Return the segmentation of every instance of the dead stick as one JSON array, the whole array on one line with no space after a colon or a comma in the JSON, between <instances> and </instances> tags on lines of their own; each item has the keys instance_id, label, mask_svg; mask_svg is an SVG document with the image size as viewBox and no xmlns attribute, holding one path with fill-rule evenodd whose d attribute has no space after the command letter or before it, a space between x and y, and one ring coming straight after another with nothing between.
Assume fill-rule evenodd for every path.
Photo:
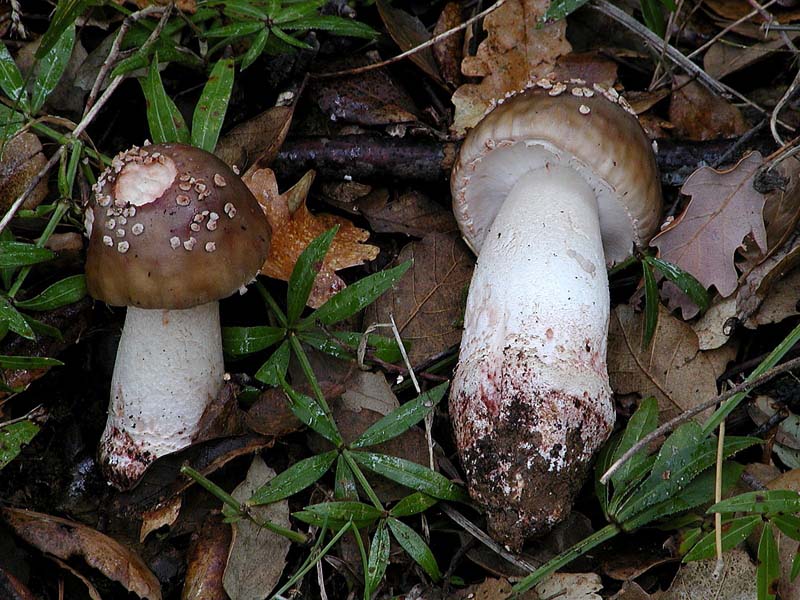
<instances>
[{"instance_id":1,"label":"dead stick","mask_svg":"<svg viewBox=\"0 0 800 600\"><path fill-rule=\"evenodd\" d=\"M751 381L742 382L724 393L691 408L674 418L666 422L640 440L608 468L599 481L605 485L614 473L637 453L659 437L671 431L677 426L689 420L696 415L725 401L741 392L748 392L779 375L786 372L800 367L800 357L774 367Z\"/></svg>"}]
</instances>

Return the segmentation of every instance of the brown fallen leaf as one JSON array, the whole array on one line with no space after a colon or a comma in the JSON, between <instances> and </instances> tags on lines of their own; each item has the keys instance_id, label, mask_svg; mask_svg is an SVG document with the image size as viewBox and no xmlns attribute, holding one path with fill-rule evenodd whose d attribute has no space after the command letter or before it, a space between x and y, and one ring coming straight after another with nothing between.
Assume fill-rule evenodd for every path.
<instances>
[{"instance_id":1,"label":"brown fallen leaf","mask_svg":"<svg viewBox=\"0 0 800 600\"><path fill-rule=\"evenodd\" d=\"M460 82L460 63L462 59L463 38L463 32L458 32L439 42L432 47L434 57L444 80L451 86L456 87ZM461 6L456 2L448 2L443 8L432 33L433 38L460 25L462 21Z\"/></svg>"},{"instance_id":2,"label":"brown fallen leaf","mask_svg":"<svg viewBox=\"0 0 800 600\"><path fill-rule=\"evenodd\" d=\"M547 75L552 71L557 59L571 51L571 46L566 39L566 19L542 27L540 20L549 5L549 0L508 0L484 19L484 27L488 36L479 44L476 56L465 56L461 66L462 73L469 77L483 77L480 83L468 83L458 87L451 100L455 106L455 116L452 131L454 135L462 136L480 120L495 100L502 98L508 93L523 89L529 83Z\"/></svg>"},{"instance_id":3,"label":"brown fallen leaf","mask_svg":"<svg viewBox=\"0 0 800 600\"><path fill-rule=\"evenodd\" d=\"M405 276L366 310L365 323L387 322L390 312L394 315L395 321L404 341L410 342L409 359L414 365L439 354L460 342L465 299L472 273L474 262L471 254L456 232L446 233L431 233L418 242L413 242L402 249L397 259L397 263L412 260L413 264Z\"/></svg>"},{"instance_id":4,"label":"brown fallen leaf","mask_svg":"<svg viewBox=\"0 0 800 600\"><path fill-rule=\"evenodd\" d=\"M402 233L422 238L427 234L434 232L448 233L458 231L458 227L451 210L447 210L420 192L413 190L401 195L396 199L390 201L388 193L373 193L357 202L358 209L367 219L373 231L381 233Z\"/></svg>"},{"instance_id":5,"label":"brown fallen leaf","mask_svg":"<svg viewBox=\"0 0 800 600\"><path fill-rule=\"evenodd\" d=\"M796 268L773 285L770 292L754 314L745 321L745 326L749 328L754 329L762 325L780 322L787 318L800 314L800 299L797 292L800 287L800 269Z\"/></svg>"},{"instance_id":6,"label":"brown fallen leaf","mask_svg":"<svg viewBox=\"0 0 800 600\"><path fill-rule=\"evenodd\" d=\"M625 581L619 592L612 597L612 600L650 600L659 596L657 591L655 597L645 591L639 584L634 581Z\"/></svg>"},{"instance_id":7,"label":"brown fallen leaf","mask_svg":"<svg viewBox=\"0 0 800 600\"><path fill-rule=\"evenodd\" d=\"M83 575L69 564L55 557L50 557L58 566L68 572L80 581L85 587L90 600L102 600L101 596L89 579Z\"/></svg>"},{"instance_id":8,"label":"brown fallen leaf","mask_svg":"<svg viewBox=\"0 0 800 600\"><path fill-rule=\"evenodd\" d=\"M638 393L643 397L652 395L658 399L660 412L659 418L663 422L717 394L716 380L729 360L733 359L734 351L726 347L714 351L704 352L699 350L697 337L689 325L672 315L660 305L658 324L649 347L643 350L641 346L643 319L642 313L636 313L629 305L621 305L611 312L608 345L608 370L611 385L616 394Z\"/></svg>"},{"instance_id":9,"label":"brown fallen leaf","mask_svg":"<svg viewBox=\"0 0 800 600\"><path fill-rule=\"evenodd\" d=\"M0 597L9 600L38 600L20 580L1 566L0 567Z\"/></svg>"},{"instance_id":10,"label":"brown fallen leaf","mask_svg":"<svg viewBox=\"0 0 800 600\"><path fill-rule=\"evenodd\" d=\"M233 524L233 533L227 563L223 577L223 587L232 600L261 600L268 596L280 579L291 543L287 538L261 527L249 519L242 519ZM244 502L250 498L257 489L264 485L275 476L275 471L268 467L260 456L254 456L245 480L234 489L231 495L239 502ZM250 507L251 514L260 521L268 522L290 529L288 500L284 500L267 505Z\"/></svg>"},{"instance_id":11,"label":"brown fallen leaf","mask_svg":"<svg viewBox=\"0 0 800 600\"><path fill-rule=\"evenodd\" d=\"M230 525L223 522L220 514L212 514L205 519L201 528L192 538L187 557L187 567L181 600L228 600L228 596L223 587L222 578L226 565L232 534Z\"/></svg>"},{"instance_id":12,"label":"brown fallen leaf","mask_svg":"<svg viewBox=\"0 0 800 600\"><path fill-rule=\"evenodd\" d=\"M557 81L564 81L572 79L583 79L589 86L596 83L607 88L612 87L617 79L617 63L610 59L596 52L568 53L558 58L553 72Z\"/></svg>"},{"instance_id":13,"label":"brown fallen leaf","mask_svg":"<svg viewBox=\"0 0 800 600\"><path fill-rule=\"evenodd\" d=\"M246 175L243 180L259 201L272 228L272 240L269 254L260 272L265 275L288 282L298 257L311 241L335 225L339 225L339 229L323 262L308 301L309 306L317 308L347 285L334 271L362 264L377 258L379 247L363 243L369 236L369 232L354 226L348 219L328 214L311 214L306 205L306 198L314 178L314 172L310 171L297 183L283 194L279 194L274 173L269 169L260 169Z\"/></svg>"},{"instance_id":14,"label":"brown fallen leaf","mask_svg":"<svg viewBox=\"0 0 800 600\"><path fill-rule=\"evenodd\" d=\"M28 132L21 132L0 146L0 213L4 213L26 188L47 162L42 150L42 146L37 136ZM25 209L31 209L36 207L44 200L48 193L47 177L44 177L21 206Z\"/></svg>"},{"instance_id":15,"label":"brown fallen leaf","mask_svg":"<svg viewBox=\"0 0 800 600\"><path fill-rule=\"evenodd\" d=\"M182 504L182 496L175 496L149 510L142 513L142 524L140 528L139 541L142 544L149 534L162 527L173 525L179 516Z\"/></svg>"},{"instance_id":16,"label":"brown fallen leaf","mask_svg":"<svg viewBox=\"0 0 800 600\"><path fill-rule=\"evenodd\" d=\"M715 576L716 559L690 562L681 566L669 590L660 596L660 600L715 600L723 598L727 600L756 600L756 568L745 550L735 549L725 552L723 573Z\"/></svg>"},{"instance_id":17,"label":"brown fallen leaf","mask_svg":"<svg viewBox=\"0 0 800 600\"><path fill-rule=\"evenodd\" d=\"M268 167L275 158L289 131L293 119L294 106L277 106L268 109L260 114L236 126L221 137L214 152L223 161L230 166L237 165L242 171Z\"/></svg>"},{"instance_id":18,"label":"brown fallen leaf","mask_svg":"<svg viewBox=\"0 0 800 600\"><path fill-rule=\"evenodd\" d=\"M402 51L406 51L416 47L428 41L431 37L424 24L416 17L398 8L393 7L388 0L377 0L376 4L380 16L389 34ZM439 83L444 83L434 56L433 50L429 47L415 52L409 56L410 60L435 81Z\"/></svg>"},{"instance_id":19,"label":"brown fallen leaf","mask_svg":"<svg viewBox=\"0 0 800 600\"><path fill-rule=\"evenodd\" d=\"M119 583L129 591L136 594L140 598L150 600L161 600L162 596L159 582L139 556L113 539L96 530L79 523L41 513L25 510L5 507L0 509L0 515L19 537L43 552L53 555L64 560L77 556L81 558L90 566L100 571L108 578Z\"/></svg>"},{"instance_id":20,"label":"brown fallen leaf","mask_svg":"<svg viewBox=\"0 0 800 600\"><path fill-rule=\"evenodd\" d=\"M734 261L734 254L743 244L746 236L752 235L756 244L763 252L767 251L766 233L762 213L766 197L753 188L754 177L762 162L761 154L755 152L747 155L734 167L726 171L718 171L705 166L694 172L683 185L681 193L693 196L684 212L667 227L653 238L651 246L658 247L661 258L677 265L694 276L707 288L713 285L724 298L736 291L738 275Z\"/></svg>"},{"instance_id":21,"label":"brown fallen leaf","mask_svg":"<svg viewBox=\"0 0 800 600\"><path fill-rule=\"evenodd\" d=\"M780 52L785 46L784 39L771 32L768 40L745 46L734 45L726 42L718 42L712 45L706 52L703 59L704 70L715 79L719 79L753 65L776 52ZM800 34L789 32L783 32L788 34L791 40L795 40Z\"/></svg>"},{"instance_id":22,"label":"brown fallen leaf","mask_svg":"<svg viewBox=\"0 0 800 600\"><path fill-rule=\"evenodd\" d=\"M723 98L713 93L698 82L691 79L687 76L676 76L669 108L669 117L680 137L698 141L727 137L733 137L745 133L749 128L738 108Z\"/></svg>"},{"instance_id":23,"label":"brown fallen leaf","mask_svg":"<svg viewBox=\"0 0 800 600\"><path fill-rule=\"evenodd\" d=\"M735 21L743 18L749 15L753 8L746 0L706 0L703 5L726 20ZM770 13L770 18L779 23L788 23L800 19L800 10L786 10L784 11ZM754 23L759 24L763 23L764 19L760 14L750 18Z\"/></svg>"}]
</instances>

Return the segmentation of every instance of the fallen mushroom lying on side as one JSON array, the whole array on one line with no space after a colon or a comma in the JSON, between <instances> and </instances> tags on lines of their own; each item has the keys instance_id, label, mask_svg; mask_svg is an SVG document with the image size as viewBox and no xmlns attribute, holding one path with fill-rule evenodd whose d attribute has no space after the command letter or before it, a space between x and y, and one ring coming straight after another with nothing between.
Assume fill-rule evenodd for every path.
<instances>
[{"instance_id":1,"label":"fallen mushroom lying on side","mask_svg":"<svg viewBox=\"0 0 800 600\"><path fill-rule=\"evenodd\" d=\"M614 91L575 80L567 84L542 79L533 88L499 105L471 131L463 145L451 179L454 210L465 240L478 256L467 302L460 359L451 389L450 410L471 496L486 509L490 535L517 550L530 535L546 531L568 514L596 450L606 441L614 423L614 411L606 366L609 295L606 268L628 257L634 246L644 247L656 229L661 212L661 193L653 151L637 120Z\"/></svg>"},{"instance_id":2,"label":"fallen mushroom lying on side","mask_svg":"<svg viewBox=\"0 0 800 600\"><path fill-rule=\"evenodd\" d=\"M129 306L113 372L108 420L100 445L100 461L110 481L119 488L130 488L153 460L191 444L204 410L222 388L224 368L217 301L232 294L254 279L269 252L270 228L256 199L233 171L213 154L182 144L161 144L133 148L114 157L112 165L99 177L84 218L89 242L86 267L87 287L93 297L115 306Z\"/></svg>"}]
</instances>

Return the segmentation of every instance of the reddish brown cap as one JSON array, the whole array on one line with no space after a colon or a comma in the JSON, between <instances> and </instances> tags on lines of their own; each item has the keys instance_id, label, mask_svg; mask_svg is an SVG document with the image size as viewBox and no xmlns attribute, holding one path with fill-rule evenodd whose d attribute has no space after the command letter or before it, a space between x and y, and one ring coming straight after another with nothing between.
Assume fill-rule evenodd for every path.
<instances>
[{"instance_id":1,"label":"reddish brown cap","mask_svg":"<svg viewBox=\"0 0 800 600\"><path fill-rule=\"evenodd\" d=\"M116 156L111 166L99 177L86 213L87 232L90 238L86 269L88 291L94 297L112 305L130 305L148 309L185 309L226 297L255 278L267 256L271 234L269 225L256 199L236 174L216 156L198 148L180 144L160 144L132 148Z\"/></svg>"},{"instance_id":2,"label":"reddish brown cap","mask_svg":"<svg viewBox=\"0 0 800 600\"><path fill-rule=\"evenodd\" d=\"M656 230L661 212L661 188L652 147L635 116L628 111L627 103L614 91L598 86L588 86L580 80L563 83L545 79L537 82L536 86L505 101L488 114L470 133L463 144L451 178L453 209L467 243L477 252L503 201L519 177L528 171L546 166L532 162L548 155L547 162L575 168L595 190L598 200L601 227L607 262L611 264L628 257L634 245L644 246ZM545 149L547 153L528 152L530 148Z\"/></svg>"}]
</instances>

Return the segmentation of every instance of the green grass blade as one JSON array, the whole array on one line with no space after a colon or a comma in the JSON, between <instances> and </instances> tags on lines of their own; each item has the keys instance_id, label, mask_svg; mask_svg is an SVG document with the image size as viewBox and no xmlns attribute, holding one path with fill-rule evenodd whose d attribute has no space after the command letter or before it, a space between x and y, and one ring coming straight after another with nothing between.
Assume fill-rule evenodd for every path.
<instances>
[{"instance_id":1,"label":"green grass blade","mask_svg":"<svg viewBox=\"0 0 800 600\"><path fill-rule=\"evenodd\" d=\"M202 92L193 116L191 133L192 145L210 152L214 151L221 131L233 87L234 77L234 62L232 58L218 60L212 69L209 79Z\"/></svg>"}]
</instances>

